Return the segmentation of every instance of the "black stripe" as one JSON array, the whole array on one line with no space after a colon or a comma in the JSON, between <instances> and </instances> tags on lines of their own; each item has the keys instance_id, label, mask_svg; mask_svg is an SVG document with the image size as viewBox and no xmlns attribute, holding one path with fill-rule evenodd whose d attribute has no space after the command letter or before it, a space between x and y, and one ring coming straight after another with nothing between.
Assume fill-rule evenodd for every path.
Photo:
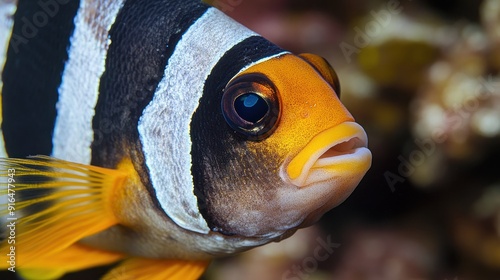
<instances>
[{"instance_id":1,"label":"black stripe","mask_svg":"<svg viewBox=\"0 0 500 280\"><path fill-rule=\"evenodd\" d=\"M201 213L211 228L219 228L215 216L210 213L210 203L206 204L211 196L211 192L216 191L206 180L214 176L208 173L224 170L228 165L233 156L233 152L244 150L244 141L241 137L237 137L226 123L222 114L221 105L222 93L227 83L244 67L263 58L281 53L283 50L260 36L253 36L241 42L226 52L212 70L205 83L203 95L199 102L199 106L193 116L191 124L192 156L192 173L194 182L195 194L198 199L198 205Z\"/></svg>"},{"instance_id":2,"label":"black stripe","mask_svg":"<svg viewBox=\"0 0 500 280\"><path fill-rule=\"evenodd\" d=\"M182 35L209 7L196 0L128 0L121 9L110 31L111 44L106 59L106 69L100 81L100 93L93 122L94 138L92 145L92 164L111 168L115 167L123 157L130 156L144 184L155 199L154 191L151 187L138 132L138 122L143 110L152 99L155 91L164 74L166 65Z\"/></svg>"},{"instance_id":3,"label":"black stripe","mask_svg":"<svg viewBox=\"0 0 500 280\"><path fill-rule=\"evenodd\" d=\"M196 0L189 1L183 0L128 0L121 9L110 31L111 44L107 55L105 71L100 82L100 93L93 122L93 126L95 138L92 147L92 164L107 167L114 167L128 152L130 145L139 145L138 122L143 110L152 99L155 91L163 76L167 62L180 38L190 25L206 11L207 7Z\"/></svg>"},{"instance_id":4,"label":"black stripe","mask_svg":"<svg viewBox=\"0 0 500 280\"><path fill-rule=\"evenodd\" d=\"M7 58L2 77L3 83L2 96L3 120L2 127L7 151L10 157L24 157L28 155L42 154L49 155L52 150L52 136L56 114L55 104L58 97L58 88L61 82L61 74L68 56L67 51L69 44L69 39L74 29L74 21L80 1L68 0L46 0L42 1L28 0L19 0L14 20L13 32L8 49Z\"/></svg>"}]
</instances>

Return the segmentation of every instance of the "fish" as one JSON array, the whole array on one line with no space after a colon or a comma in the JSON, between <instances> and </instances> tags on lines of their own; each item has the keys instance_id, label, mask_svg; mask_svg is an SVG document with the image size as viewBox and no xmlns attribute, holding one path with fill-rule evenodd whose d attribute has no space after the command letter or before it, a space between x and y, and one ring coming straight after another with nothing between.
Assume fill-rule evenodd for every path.
<instances>
[{"instance_id":1,"label":"fish","mask_svg":"<svg viewBox=\"0 0 500 280\"><path fill-rule=\"evenodd\" d=\"M344 201L354 190L370 167L371 157L366 133L340 101L339 77L327 60L313 53L294 54L281 48L240 24L215 7L214 3L191 0L39 0L4 0L0 2L1 111L0 164L1 190L0 269L15 272L25 279L57 279L68 273L98 266L113 265L102 279L198 279L213 259L228 256L289 237L297 230L314 224L328 211Z\"/></svg>"}]
</instances>

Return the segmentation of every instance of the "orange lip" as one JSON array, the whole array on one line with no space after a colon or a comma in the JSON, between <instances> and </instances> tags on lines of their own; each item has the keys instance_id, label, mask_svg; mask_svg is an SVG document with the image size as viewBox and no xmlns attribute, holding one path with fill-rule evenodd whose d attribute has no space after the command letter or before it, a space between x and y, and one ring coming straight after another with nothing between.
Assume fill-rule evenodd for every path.
<instances>
[{"instance_id":1,"label":"orange lip","mask_svg":"<svg viewBox=\"0 0 500 280\"><path fill-rule=\"evenodd\" d=\"M367 148L367 137L365 132L361 126L354 122L345 122L334 127L328 129L318 134L291 160L286 168L286 174L292 184L301 187L322 181L337 177L359 174L364 174L371 164L371 153Z\"/></svg>"}]
</instances>

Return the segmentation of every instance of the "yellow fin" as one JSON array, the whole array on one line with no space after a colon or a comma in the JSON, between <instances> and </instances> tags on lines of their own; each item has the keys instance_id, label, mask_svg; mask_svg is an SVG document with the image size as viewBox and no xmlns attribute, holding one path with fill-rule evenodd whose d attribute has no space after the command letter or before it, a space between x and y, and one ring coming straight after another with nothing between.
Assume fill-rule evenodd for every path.
<instances>
[{"instance_id":1,"label":"yellow fin","mask_svg":"<svg viewBox=\"0 0 500 280\"><path fill-rule=\"evenodd\" d=\"M62 251L43 258L39 258L35 261L33 261L27 269L21 269L19 272L22 277L26 279L40 280L45 279L57 279L69 272L77 271L96 266L107 265L122 259L124 255L117 253L105 251L88 247L84 245L76 244Z\"/></svg>"},{"instance_id":2,"label":"yellow fin","mask_svg":"<svg viewBox=\"0 0 500 280\"><path fill-rule=\"evenodd\" d=\"M61 278L65 273L65 271L61 269L54 269L50 270L46 269L27 269L25 270L21 270L16 272L21 276L21 279L28 280L53 280Z\"/></svg>"},{"instance_id":3,"label":"yellow fin","mask_svg":"<svg viewBox=\"0 0 500 280\"><path fill-rule=\"evenodd\" d=\"M20 269L36 268L41 259L48 258L62 252L79 240L115 225L117 221L111 209L110 202L115 190L122 185L126 177L125 173L119 171L74 163L43 156L37 156L27 159L0 159L0 178L5 181L0 184L0 197L8 201L1 201L0 208L0 216L3 216L2 223L8 224L2 226L2 230L7 228L7 237L0 245L0 254L4 256L14 248L16 267ZM0 261L0 269L8 269L9 262Z\"/></svg>"},{"instance_id":4,"label":"yellow fin","mask_svg":"<svg viewBox=\"0 0 500 280\"><path fill-rule=\"evenodd\" d=\"M145 259L147 258L132 258L125 261L117 267L112 270L102 278L105 280L183 280L196 280L202 275L209 263L208 261L195 261L173 260Z\"/></svg>"}]
</instances>

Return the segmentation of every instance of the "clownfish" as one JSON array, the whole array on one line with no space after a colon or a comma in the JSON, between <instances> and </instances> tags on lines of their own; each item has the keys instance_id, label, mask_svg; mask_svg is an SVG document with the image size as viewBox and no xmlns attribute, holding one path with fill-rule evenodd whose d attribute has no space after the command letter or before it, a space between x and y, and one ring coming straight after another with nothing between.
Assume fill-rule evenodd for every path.
<instances>
[{"instance_id":1,"label":"clownfish","mask_svg":"<svg viewBox=\"0 0 500 280\"><path fill-rule=\"evenodd\" d=\"M56 279L69 272L116 263L103 279L198 279L212 259L229 255L289 237L299 228L309 226L351 194L371 165L366 133L340 101L340 84L336 73L325 59L313 54L293 54L277 46L233 20L218 9L196 0L38 0L0 1L1 130L0 145L1 188L0 269L14 271L27 279Z\"/></svg>"}]
</instances>

